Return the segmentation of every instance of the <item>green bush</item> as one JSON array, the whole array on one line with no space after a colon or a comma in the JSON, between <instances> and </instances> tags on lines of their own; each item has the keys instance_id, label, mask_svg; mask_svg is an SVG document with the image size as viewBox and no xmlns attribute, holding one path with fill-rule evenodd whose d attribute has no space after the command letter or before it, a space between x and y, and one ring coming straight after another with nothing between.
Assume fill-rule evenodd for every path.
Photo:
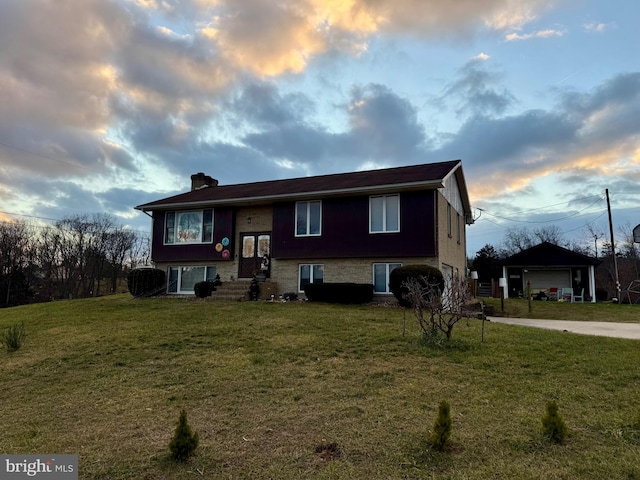
<instances>
[{"instance_id":1,"label":"green bush","mask_svg":"<svg viewBox=\"0 0 640 480\"><path fill-rule=\"evenodd\" d=\"M439 413L434 425L431 437L431 444L434 449L438 451L443 451L447 445L451 434L452 426L452 420L450 414L450 407L447 401L442 401L439 406Z\"/></svg>"},{"instance_id":2,"label":"green bush","mask_svg":"<svg viewBox=\"0 0 640 480\"><path fill-rule=\"evenodd\" d=\"M546 414L542 419L542 426L544 435L553 442L558 444L563 442L568 434L568 429L562 418L558 412L558 404L554 401L549 401L546 406Z\"/></svg>"},{"instance_id":3,"label":"green bush","mask_svg":"<svg viewBox=\"0 0 640 480\"><path fill-rule=\"evenodd\" d=\"M202 298L206 297L211 296L212 292L217 290L215 286L214 281L204 281L198 282L194 285L194 292L197 297Z\"/></svg>"},{"instance_id":4,"label":"green bush","mask_svg":"<svg viewBox=\"0 0 640 480\"><path fill-rule=\"evenodd\" d=\"M127 286L130 293L133 297L150 296L164 292L166 286L165 282L166 278L165 272L163 270L152 268L140 268L130 271L127 278Z\"/></svg>"},{"instance_id":5,"label":"green bush","mask_svg":"<svg viewBox=\"0 0 640 480\"><path fill-rule=\"evenodd\" d=\"M304 291L307 298L311 301L346 304L362 304L371 302L374 294L374 290L373 284L343 283L321 283L315 284L311 283L304 286Z\"/></svg>"},{"instance_id":6,"label":"green bush","mask_svg":"<svg viewBox=\"0 0 640 480\"><path fill-rule=\"evenodd\" d=\"M169 444L169 448L171 452L171 456L175 461L182 462L186 461L190 455L194 452L198 445L199 441L199 436L197 432L193 433L187 421L187 415L185 410L182 410L179 419L173 438Z\"/></svg>"},{"instance_id":7,"label":"green bush","mask_svg":"<svg viewBox=\"0 0 640 480\"><path fill-rule=\"evenodd\" d=\"M22 345L26 336L24 324L23 322L19 324L14 324L6 328L2 335L0 339L0 343L4 344L8 352L13 352L18 350Z\"/></svg>"},{"instance_id":8,"label":"green bush","mask_svg":"<svg viewBox=\"0 0 640 480\"><path fill-rule=\"evenodd\" d=\"M439 294L444 290L444 278L441 272L437 268L426 265L408 265L396 268L389 274L389 288L401 306L409 308L413 306L406 298L408 291L406 286L406 282L411 279L416 279L425 289L425 295L436 293Z\"/></svg>"}]
</instances>

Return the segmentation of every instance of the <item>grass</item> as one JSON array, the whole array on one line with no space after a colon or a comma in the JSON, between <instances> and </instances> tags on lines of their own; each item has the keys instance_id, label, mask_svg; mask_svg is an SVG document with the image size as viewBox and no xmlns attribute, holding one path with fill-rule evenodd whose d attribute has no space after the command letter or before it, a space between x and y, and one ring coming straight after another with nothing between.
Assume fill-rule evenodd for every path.
<instances>
[{"instance_id":1,"label":"grass","mask_svg":"<svg viewBox=\"0 0 640 480\"><path fill-rule=\"evenodd\" d=\"M220 303L171 299L135 299L122 295L95 299L66 301L0 310L0 330L23 320L28 336L20 351L0 353L0 453L78 453L81 479L347 479L640 479L640 345L639 341L584 336L491 323L485 325L485 343L480 342L480 320L458 323L449 349L433 350L421 345L415 320L407 313L408 334L402 336L403 309L384 307L337 306L306 303ZM168 447L181 409L187 411L191 428L199 433L200 446L184 465L172 462ZM453 422L450 448L441 454L426 447L442 400L449 402ZM555 400L571 434L561 446L544 440L541 419L548 401Z\"/></svg>"},{"instance_id":2,"label":"grass","mask_svg":"<svg viewBox=\"0 0 640 480\"><path fill-rule=\"evenodd\" d=\"M593 321L633 323L640 323L640 305L604 303L578 303L535 301L531 302L531 312L529 312L527 300L521 299L504 299L504 314L501 310L501 300L492 298L480 298L484 303L494 307L496 316L501 316L517 318Z\"/></svg>"}]
</instances>

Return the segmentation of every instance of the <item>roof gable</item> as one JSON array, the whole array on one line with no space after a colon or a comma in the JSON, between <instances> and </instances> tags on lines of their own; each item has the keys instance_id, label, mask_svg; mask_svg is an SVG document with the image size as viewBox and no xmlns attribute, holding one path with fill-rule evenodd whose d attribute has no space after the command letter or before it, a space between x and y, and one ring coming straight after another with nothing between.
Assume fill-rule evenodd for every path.
<instances>
[{"instance_id":1,"label":"roof gable","mask_svg":"<svg viewBox=\"0 0 640 480\"><path fill-rule=\"evenodd\" d=\"M540 244L518 253L509 257L502 262L504 266L575 266L596 265L600 263L597 259L578 253L548 242L544 242Z\"/></svg>"}]
</instances>

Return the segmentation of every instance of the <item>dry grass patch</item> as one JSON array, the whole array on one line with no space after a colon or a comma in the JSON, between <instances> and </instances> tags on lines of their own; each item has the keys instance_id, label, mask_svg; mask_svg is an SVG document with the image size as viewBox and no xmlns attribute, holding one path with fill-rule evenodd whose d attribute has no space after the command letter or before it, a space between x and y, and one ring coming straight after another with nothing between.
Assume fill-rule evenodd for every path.
<instances>
[{"instance_id":1,"label":"dry grass patch","mask_svg":"<svg viewBox=\"0 0 640 480\"><path fill-rule=\"evenodd\" d=\"M480 343L480 321L458 324L450 347L436 351L422 346L417 328L409 318L407 336L402 336L403 311L393 308L267 303L215 303L170 299L136 300L121 296L1 309L0 328L23 320L30 337L19 351L2 354L0 378L0 451L11 453L79 453L81 479L276 478L280 479L535 478L640 478L640 435L635 427L640 401L640 361L637 341L589 337L496 324L485 324L485 343ZM200 446L184 465L170 461L168 447L180 409L188 411L190 426L200 434ZM453 427L450 452L440 453L424 448L442 399L451 404ZM556 400L571 433L564 446L554 446L544 441L540 421L548 400Z\"/></svg>"}]
</instances>

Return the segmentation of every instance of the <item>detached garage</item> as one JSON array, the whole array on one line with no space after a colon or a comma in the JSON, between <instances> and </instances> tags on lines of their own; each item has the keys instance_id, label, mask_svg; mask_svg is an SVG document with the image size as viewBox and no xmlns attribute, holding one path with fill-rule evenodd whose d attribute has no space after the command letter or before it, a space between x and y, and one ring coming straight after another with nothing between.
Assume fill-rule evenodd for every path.
<instances>
[{"instance_id":1,"label":"detached garage","mask_svg":"<svg viewBox=\"0 0 640 480\"><path fill-rule=\"evenodd\" d=\"M507 287L505 291L505 298L515 298L523 296L528 282L531 282L531 290L535 293L543 293L545 298L554 299L562 298L562 292L572 292L570 299L578 298L584 300L595 302L595 266L599 263L597 259L571 251L548 242L544 242L538 245L507 258L503 262L503 276L507 281Z\"/></svg>"}]
</instances>

